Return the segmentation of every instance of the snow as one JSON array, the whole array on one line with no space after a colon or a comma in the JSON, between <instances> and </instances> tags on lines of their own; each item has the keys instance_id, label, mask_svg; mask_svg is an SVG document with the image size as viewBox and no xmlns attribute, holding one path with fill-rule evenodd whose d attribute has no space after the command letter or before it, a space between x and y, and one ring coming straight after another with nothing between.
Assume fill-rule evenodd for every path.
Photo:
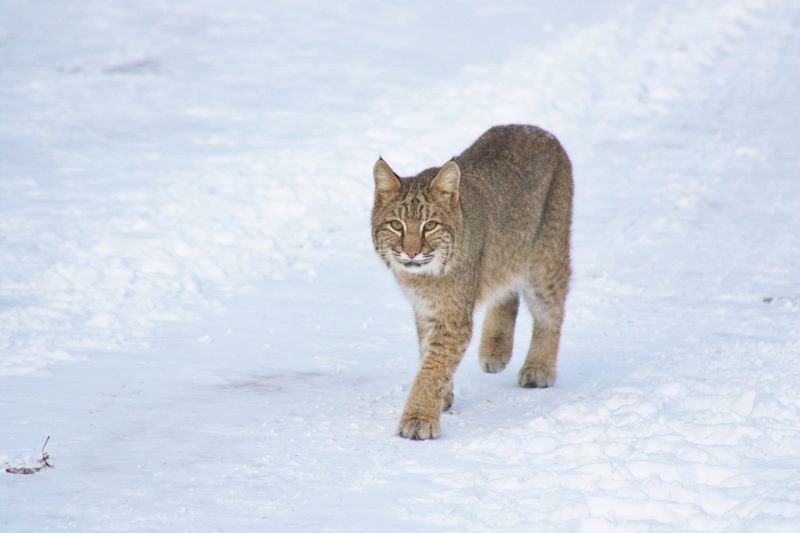
<instances>
[{"instance_id":1,"label":"snow","mask_svg":"<svg viewBox=\"0 0 800 533\"><path fill-rule=\"evenodd\" d=\"M555 6L546 2L374 5L200 0L191 2L0 2L0 391L0 465L35 464L47 434L51 468L31 476L0 474L0 529L5 531L278 530L349 530L795 531L800 520L800 197L795 141L800 115L800 8L789 0L680 1L657 5L610 1ZM457 374L453 411L443 415L441 439L414 443L393 435L418 360L409 306L372 252L368 231L372 164L379 153L404 176L449 159L492 124L532 122L557 134L575 164L574 272L555 388L534 391L517 387L514 374L529 337L530 317L521 316L510 370L494 376L479 372L474 339Z\"/></svg>"}]
</instances>

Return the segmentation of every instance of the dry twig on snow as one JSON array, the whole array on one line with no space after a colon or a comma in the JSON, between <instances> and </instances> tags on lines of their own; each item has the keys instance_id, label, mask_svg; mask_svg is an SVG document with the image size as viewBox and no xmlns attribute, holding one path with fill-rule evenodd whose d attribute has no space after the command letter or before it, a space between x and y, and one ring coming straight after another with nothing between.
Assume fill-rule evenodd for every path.
<instances>
[{"instance_id":1,"label":"dry twig on snow","mask_svg":"<svg viewBox=\"0 0 800 533\"><path fill-rule=\"evenodd\" d=\"M45 469L54 467L48 461L50 455L44 450L50 438L49 435L42 446L41 457L38 461L39 466L32 467L26 466L8 467L5 471L12 474L33 474Z\"/></svg>"}]
</instances>

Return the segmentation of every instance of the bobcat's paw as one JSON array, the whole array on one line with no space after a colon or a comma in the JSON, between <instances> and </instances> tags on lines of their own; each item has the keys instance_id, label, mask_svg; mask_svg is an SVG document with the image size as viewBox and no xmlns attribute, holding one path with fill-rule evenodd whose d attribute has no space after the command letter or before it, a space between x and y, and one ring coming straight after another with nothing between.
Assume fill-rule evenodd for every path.
<instances>
[{"instance_id":1,"label":"bobcat's paw","mask_svg":"<svg viewBox=\"0 0 800 533\"><path fill-rule=\"evenodd\" d=\"M505 369L511 358L512 354L512 345L510 337L501 335L487 338L485 334L479 347L479 365L484 372L491 373L497 373Z\"/></svg>"},{"instance_id":2,"label":"bobcat's paw","mask_svg":"<svg viewBox=\"0 0 800 533\"><path fill-rule=\"evenodd\" d=\"M423 440L437 438L439 435L439 420L429 420L418 417L403 417L399 425L398 434L403 437L415 440Z\"/></svg>"},{"instance_id":3,"label":"bobcat's paw","mask_svg":"<svg viewBox=\"0 0 800 533\"><path fill-rule=\"evenodd\" d=\"M521 369L519 373L519 383L522 387L531 388L544 388L552 386L555 382L556 378L556 369L554 368L537 365L526 366Z\"/></svg>"},{"instance_id":4,"label":"bobcat's paw","mask_svg":"<svg viewBox=\"0 0 800 533\"><path fill-rule=\"evenodd\" d=\"M487 373L497 373L505 369L510 359L511 358L504 358L496 356L485 356L481 355L479 360L480 366L483 371Z\"/></svg>"}]
</instances>

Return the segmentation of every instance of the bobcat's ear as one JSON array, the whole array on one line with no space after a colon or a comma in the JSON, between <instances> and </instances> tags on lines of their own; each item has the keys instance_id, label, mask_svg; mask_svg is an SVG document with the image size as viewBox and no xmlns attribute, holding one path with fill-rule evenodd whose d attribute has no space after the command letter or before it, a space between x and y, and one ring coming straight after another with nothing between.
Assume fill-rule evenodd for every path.
<instances>
[{"instance_id":1,"label":"bobcat's ear","mask_svg":"<svg viewBox=\"0 0 800 533\"><path fill-rule=\"evenodd\" d=\"M452 195L451 199L453 204L457 203L459 186L461 173L458 165L453 159L441 167L435 178L431 181L430 188L440 193Z\"/></svg>"},{"instance_id":2,"label":"bobcat's ear","mask_svg":"<svg viewBox=\"0 0 800 533\"><path fill-rule=\"evenodd\" d=\"M391 194L400 190L401 185L398 177L385 161L381 158L374 164L373 173L375 184L375 189L376 195L383 194Z\"/></svg>"}]
</instances>

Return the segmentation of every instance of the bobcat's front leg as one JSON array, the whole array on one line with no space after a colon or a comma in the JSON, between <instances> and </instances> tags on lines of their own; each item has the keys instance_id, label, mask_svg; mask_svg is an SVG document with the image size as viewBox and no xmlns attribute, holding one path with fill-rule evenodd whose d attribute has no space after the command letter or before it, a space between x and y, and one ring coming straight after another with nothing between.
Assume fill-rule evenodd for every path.
<instances>
[{"instance_id":1,"label":"bobcat's front leg","mask_svg":"<svg viewBox=\"0 0 800 533\"><path fill-rule=\"evenodd\" d=\"M425 344L425 353L422 358L421 365L410 391L399 426L398 432L402 437L421 440L439 437L439 421L444 402L452 400L452 376L469 342L472 326L470 317L461 317L461 320L431 320L431 326Z\"/></svg>"}]
</instances>

